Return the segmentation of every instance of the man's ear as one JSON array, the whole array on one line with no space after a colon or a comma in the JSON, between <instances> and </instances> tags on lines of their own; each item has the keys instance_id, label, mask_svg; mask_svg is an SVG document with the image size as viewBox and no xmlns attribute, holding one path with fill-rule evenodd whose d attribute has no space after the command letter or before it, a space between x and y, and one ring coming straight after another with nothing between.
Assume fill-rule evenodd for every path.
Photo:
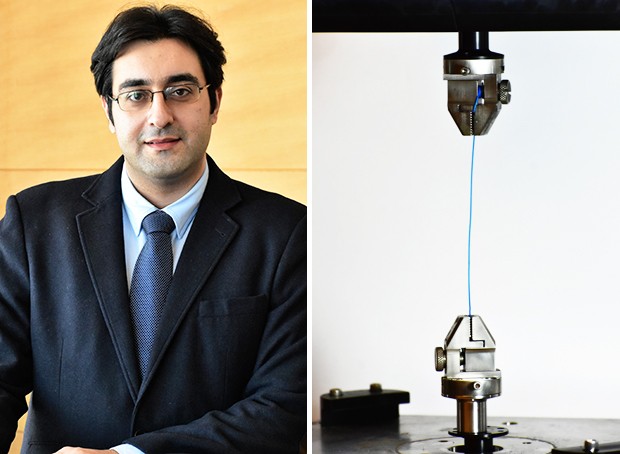
<instances>
[{"instance_id":1,"label":"man's ear","mask_svg":"<svg viewBox=\"0 0 620 454\"><path fill-rule=\"evenodd\" d=\"M216 103L217 103L210 116L212 124L215 124L217 121L219 111L221 103L222 95L222 90L221 85L219 88L215 90Z\"/></svg>"},{"instance_id":2,"label":"man's ear","mask_svg":"<svg viewBox=\"0 0 620 454\"><path fill-rule=\"evenodd\" d=\"M110 106L111 101L109 97L101 95L103 96L100 97L101 101L102 107L108 120L108 125L110 132L114 134L115 132L115 128L111 110L111 104Z\"/></svg>"}]
</instances>

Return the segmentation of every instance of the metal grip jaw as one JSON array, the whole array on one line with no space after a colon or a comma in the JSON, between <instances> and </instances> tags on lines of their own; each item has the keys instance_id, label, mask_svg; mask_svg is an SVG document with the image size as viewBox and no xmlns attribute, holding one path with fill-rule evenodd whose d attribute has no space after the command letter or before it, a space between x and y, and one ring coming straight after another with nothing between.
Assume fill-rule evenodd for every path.
<instances>
[{"instance_id":1,"label":"metal grip jaw","mask_svg":"<svg viewBox=\"0 0 620 454\"><path fill-rule=\"evenodd\" d=\"M488 49L488 32L459 32L459 51L444 56L444 80L448 80L448 109L457 126L463 135L482 135L487 134L500 111L502 104L509 104L511 97L511 87L509 81L500 79L504 69L503 54L492 52Z\"/></svg>"},{"instance_id":2,"label":"metal grip jaw","mask_svg":"<svg viewBox=\"0 0 620 454\"><path fill-rule=\"evenodd\" d=\"M457 399L457 428L449 432L452 435L465 438L464 453L482 453L493 452L493 438L508 434L507 428L487 427L486 408L486 400L501 395L501 372L495 368L495 341L481 318L477 315L457 317L444 342L444 347L437 347L435 351L435 366L437 371L445 371L442 381L442 396Z\"/></svg>"}]
</instances>

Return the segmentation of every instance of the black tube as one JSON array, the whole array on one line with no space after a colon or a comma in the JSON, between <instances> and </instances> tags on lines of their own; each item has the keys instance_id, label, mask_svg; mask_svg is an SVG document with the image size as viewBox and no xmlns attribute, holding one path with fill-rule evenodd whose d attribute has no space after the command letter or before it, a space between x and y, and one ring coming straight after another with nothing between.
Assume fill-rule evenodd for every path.
<instances>
[{"instance_id":1,"label":"black tube","mask_svg":"<svg viewBox=\"0 0 620 454\"><path fill-rule=\"evenodd\" d=\"M620 30L620 2L616 0L312 0L312 24L313 32L445 32L485 30L490 31L535 31Z\"/></svg>"},{"instance_id":2,"label":"black tube","mask_svg":"<svg viewBox=\"0 0 620 454\"><path fill-rule=\"evenodd\" d=\"M485 51L489 50L489 35L488 31L477 31L473 32L463 32L459 33L459 50L465 52L472 52Z\"/></svg>"},{"instance_id":3,"label":"black tube","mask_svg":"<svg viewBox=\"0 0 620 454\"><path fill-rule=\"evenodd\" d=\"M458 33L459 39L459 48L457 52L450 54L444 56L444 59L501 59L505 56L502 54L496 53L489 50L489 31L479 31L475 32L467 31L462 31Z\"/></svg>"}]
</instances>

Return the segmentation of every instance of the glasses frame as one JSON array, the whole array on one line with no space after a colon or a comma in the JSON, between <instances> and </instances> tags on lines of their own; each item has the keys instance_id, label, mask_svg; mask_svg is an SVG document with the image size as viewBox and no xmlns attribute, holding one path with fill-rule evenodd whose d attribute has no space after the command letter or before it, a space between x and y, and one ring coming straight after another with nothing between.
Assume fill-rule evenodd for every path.
<instances>
[{"instance_id":1,"label":"glasses frame","mask_svg":"<svg viewBox=\"0 0 620 454\"><path fill-rule=\"evenodd\" d=\"M124 112L139 112L145 110L152 105L155 93L162 93L165 102L167 102L168 98L166 94L166 91L171 89L192 86L198 87L198 97L193 101L188 103L183 101L182 103L192 104L196 102L200 99L200 95L203 89L208 89L212 84L206 84L201 87L201 86L195 83L187 82L189 83L181 83L177 85L172 85L164 88L163 90L153 91L146 89L138 89L138 88L125 91L118 94L116 98L110 95L109 98L114 101L118 104L120 110ZM150 98L149 105L145 104L145 107L140 109L134 110L127 110L122 108L119 99L122 95L137 91L146 93L150 93Z\"/></svg>"}]
</instances>

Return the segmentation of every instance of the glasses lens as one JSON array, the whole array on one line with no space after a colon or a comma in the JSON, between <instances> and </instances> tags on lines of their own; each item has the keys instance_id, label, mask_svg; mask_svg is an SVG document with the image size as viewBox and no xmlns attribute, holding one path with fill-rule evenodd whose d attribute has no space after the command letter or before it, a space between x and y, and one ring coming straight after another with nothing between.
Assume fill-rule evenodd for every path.
<instances>
[{"instance_id":1,"label":"glasses lens","mask_svg":"<svg viewBox=\"0 0 620 454\"><path fill-rule=\"evenodd\" d=\"M180 85L176 86L172 86L168 87L164 90L164 96L167 101L177 102L182 103L190 103L196 101L200 95L200 91L198 86L194 85Z\"/></svg>"},{"instance_id":2,"label":"glasses lens","mask_svg":"<svg viewBox=\"0 0 620 454\"><path fill-rule=\"evenodd\" d=\"M127 111L134 111L141 110L145 108L150 105L152 99L152 95L150 91L144 90L135 90L119 94L118 99L119 106L122 110Z\"/></svg>"}]
</instances>

